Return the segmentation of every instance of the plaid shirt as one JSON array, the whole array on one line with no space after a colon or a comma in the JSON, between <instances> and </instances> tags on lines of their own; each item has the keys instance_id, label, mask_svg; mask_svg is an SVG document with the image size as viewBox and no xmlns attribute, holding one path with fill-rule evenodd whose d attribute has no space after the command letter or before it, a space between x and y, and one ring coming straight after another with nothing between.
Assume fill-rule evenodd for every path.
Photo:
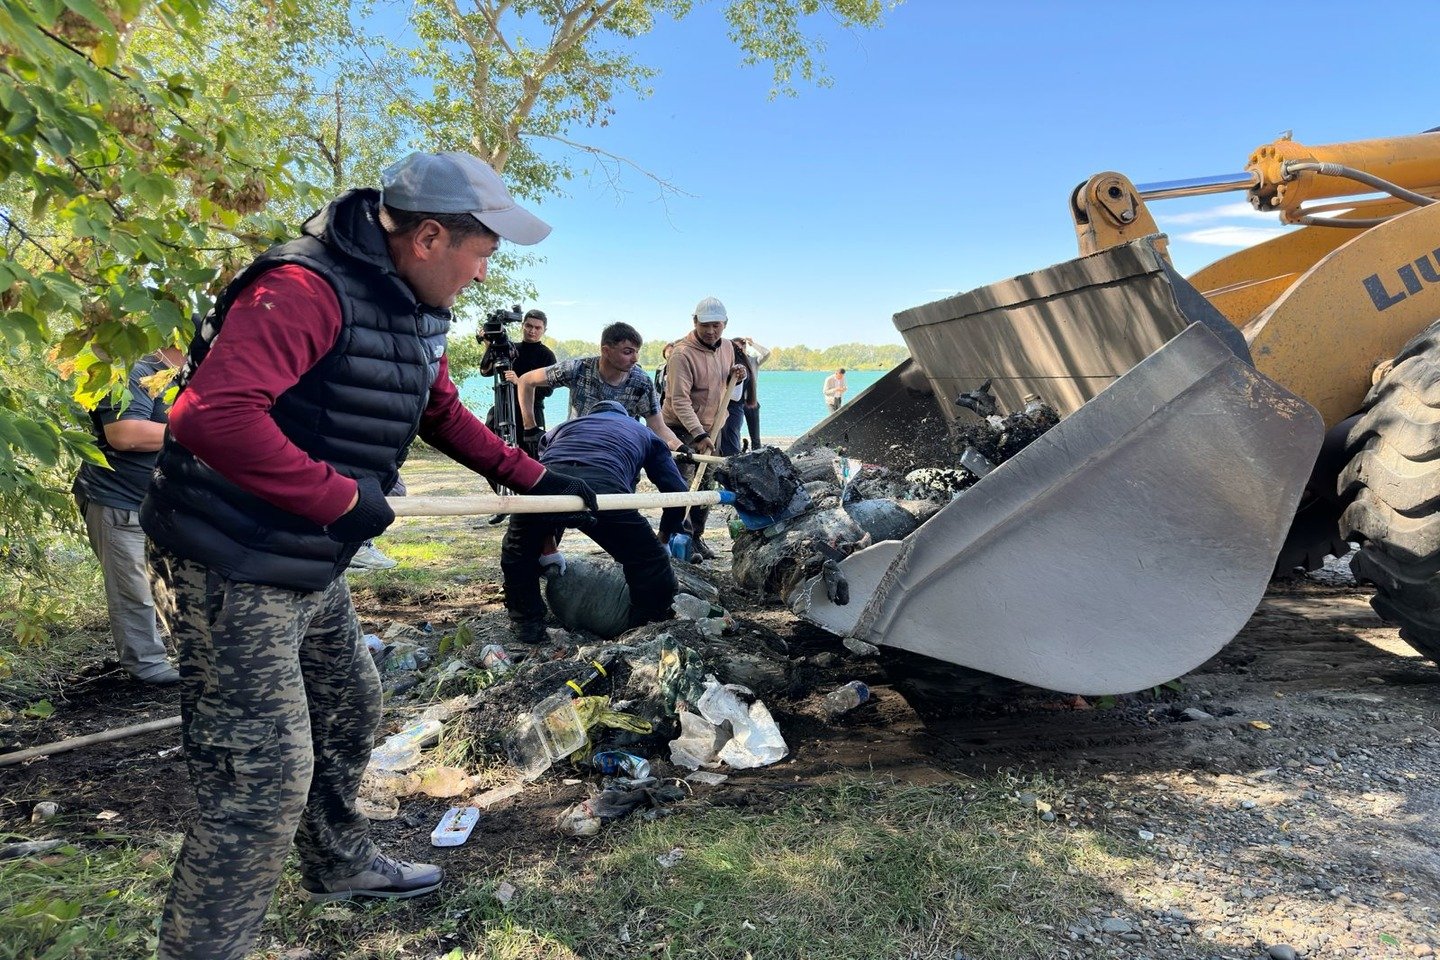
<instances>
[{"instance_id":1,"label":"plaid shirt","mask_svg":"<svg viewBox=\"0 0 1440 960\"><path fill-rule=\"evenodd\" d=\"M570 391L570 417L585 416L595 404L604 400L618 401L630 415L643 420L659 412L659 404L654 385L638 364L631 368L625 380L619 386L613 386L602 379L599 373L599 357L589 357L562 361L545 369L546 385L553 387L568 387Z\"/></svg>"}]
</instances>

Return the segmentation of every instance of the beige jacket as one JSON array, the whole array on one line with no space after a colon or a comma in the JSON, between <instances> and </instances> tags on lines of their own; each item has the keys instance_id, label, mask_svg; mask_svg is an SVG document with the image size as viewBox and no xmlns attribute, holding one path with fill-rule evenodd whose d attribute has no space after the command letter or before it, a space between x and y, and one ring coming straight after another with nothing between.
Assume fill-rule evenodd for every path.
<instances>
[{"instance_id":1,"label":"beige jacket","mask_svg":"<svg viewBox=\"0 0 1440 960\"><path fill-rule=\"evenodd\" d=\"M701 343L693 331L677 343L667 364L666 393L662 408L663 420L687 442L701 433L710 434L717 416L722 416L729 399L726 387L731 368L736 363L733 341L721 338L717 348L713 350ZM717 443L719 436L711 436Z\"/></svg>"}]
</instances>

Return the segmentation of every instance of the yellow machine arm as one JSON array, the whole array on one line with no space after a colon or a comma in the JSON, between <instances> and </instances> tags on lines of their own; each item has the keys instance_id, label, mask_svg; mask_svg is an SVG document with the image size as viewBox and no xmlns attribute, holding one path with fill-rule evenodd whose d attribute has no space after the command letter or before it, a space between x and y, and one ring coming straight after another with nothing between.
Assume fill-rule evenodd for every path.
<instances>
[{"instance_id":1,"label":"yellow machine arm","mask_svg":"<svg viewBox=\"0 0 1440 960\"><path fill-rule=\"evenodd\" d=\"M1285 136L1253 151L1243 173L1137 186L1118 172L1098 173L1077 188L1071 199L1080 251L1086 256L1160 231L1146 205L1148 201L1244 190L1255 209L1279 213L1281 221L1304 227L1228 256L1198 271L1188 279L1249 341L1257 368L1318 408L1329 426L1358 410L1376 366L1390 359L1407 340L1440 316L1440 204L1440 131L1409 136L1307 147Z\"/></svg>"}]
</instances>

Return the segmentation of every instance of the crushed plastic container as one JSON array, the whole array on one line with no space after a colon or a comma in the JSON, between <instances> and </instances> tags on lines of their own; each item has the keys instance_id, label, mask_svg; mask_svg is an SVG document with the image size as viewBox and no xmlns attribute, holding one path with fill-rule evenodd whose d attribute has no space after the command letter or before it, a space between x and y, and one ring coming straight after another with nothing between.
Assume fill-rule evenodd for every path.
<instances>
[{"instance_id":1,"label":"crushed plastic container","mask_svg":"<svg viewBox=\"0 0 1440 960\"><path fill-rule=\"evenodd\" d=\"M380 746L372 750L369 766L383 770L404 770L419 764L422 748L436 742L443 731L443 725L439 720L429 719L412 725L387 738Z\"/></svg>"},{"instance_id":2,"label":"crushed plastic container","mask_svg":"<svg viewBox=\"0 0 1440 960\"><path fill-rule=\"evenodd\" d=\"M534 780L555 761L566 757L583 747L587 740L583 723L575 708L573 700L568 692L553 694L527 714L522 714L504 742L509 760L525 780Z\"/></svg>"},{"instance_id":3,"label":"crushed plastic container","mask_svg":"<svg viewBox=\"0 0 1440 960\"><path fill-rule=\"evenodd\" d=\"M722 617L726 615L723 608L687 593L678 593L672 602L672 608L681 619L695 620Z\"/></svg>"}]
</instances>

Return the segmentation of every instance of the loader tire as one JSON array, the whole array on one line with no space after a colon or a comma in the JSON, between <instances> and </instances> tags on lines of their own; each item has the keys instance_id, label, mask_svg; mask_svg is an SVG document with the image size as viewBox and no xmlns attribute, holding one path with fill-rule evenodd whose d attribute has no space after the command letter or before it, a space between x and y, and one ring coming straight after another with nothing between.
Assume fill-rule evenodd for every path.
<instances>
[{"instance_id":1,"label":"loader tire","mask_svg":"<svg viewBox=\"0 0 1440 960\"><path fill-rule=\"evenodd\" d=\"M1346 504L1340 523L1341 534L1361 545L1350 565L1358 581L1373 583L1377 592L1371 605L1384 620L1400 627L1401 638L1427 657L1440 661L1440 322L1413 338L1369 391L1362 412L1351 427L1347 443L1349 462L1340 475L1337 490Z\"/></svg>"},{"instance_id":2,"label":"loader tire","mask_svg":"<svg viewBox=\"0 0 1440 960\"><path fill-rule=\"evenodd\" d=\"M1337 491L1338 475L1349 464L1348 449L1350 433L1359 416L1346 420L1328 430L1290 528L1277 558L1273 576L1278 578L1318 570L1330 556L1342 557L1351 551L1351 546L1341 534L1340 519L1346 504Z\"/></svg>"}]
</instances>

